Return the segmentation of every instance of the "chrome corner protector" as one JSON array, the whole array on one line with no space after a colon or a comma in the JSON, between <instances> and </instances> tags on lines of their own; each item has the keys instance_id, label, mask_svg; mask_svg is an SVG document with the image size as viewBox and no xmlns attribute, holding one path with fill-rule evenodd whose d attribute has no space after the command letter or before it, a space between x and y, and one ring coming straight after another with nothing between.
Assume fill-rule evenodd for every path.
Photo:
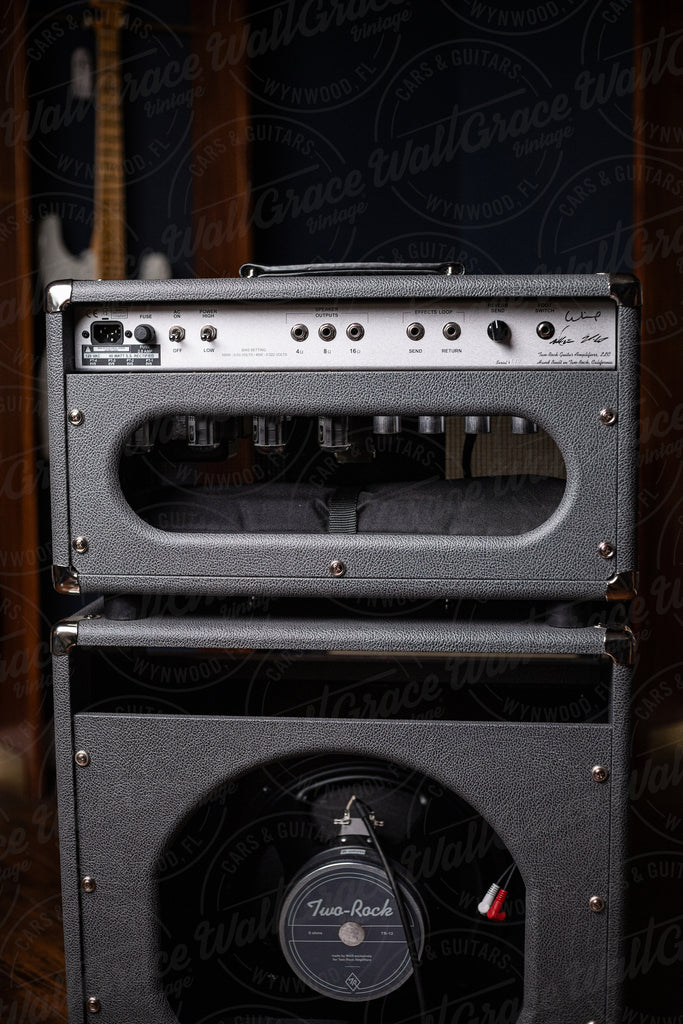
<instances>
[{"instance_id":1,"label":"chrome corner protector","mask_svg":"<svg viewBox=\"0 0 683 1024\"><path fill-rule=\"evenodd\" d=\"M620 627L605 627L604 647L605 653L616 665L630 667L634 661L637 641L633 632L627 625Z\"/></svg>"},{"instance_id":2,"label":"chrome corner protector","mask_svg":"<svg viewBox=\"0 0 683 1024\"><path fill-rule=\"evenodd\" d=\"M48 313L56 313L60 312L70 304L72 298L73 282L70 280L59 280L51 283L45 288L44 305L44 310Z\"/></svg>"},{"instance_id":3,"label":"chrome corner protector","mask_svg":"<svg viewBox=\"0 0 683 1024\"><path fill-rule=\"evenodd\" d=\"M51 635L51 652L53 656L64 656L78 641L78 621L66 620L57 624L53 629Z\"/></svg>"},{"instance_id":4,"label":"chrome corner protector","mask_svg":"<svg viewBox=\"0 0 683 1024\"><path fill-rule=\"evenodd\" d=\"M642 288L639 279L633 275L627 274L613 274L609 275L610 287L610 297L614 299L618 305L630 308L637 308L641 306L642 302Z\"/></svg>"},{"instance_id":5,"label":"chrome corner protector","mask_svg":"<svg viewBox=\"0 0 683 1024\"><path fill-rule=\"evenodd\" d=\"M80 594L80 586L77 572L72 566L67 567L56 565L52 565L52 580L54 589L59 593L64 594Z\"/></svg>"},{"instance_id":6,"label":"chrome corner protector","mask_svg":"<svg viewBox=\"0 0 683 1024\"><path fill-rule=\"evenodd\" d=\"M637 596L639 583L639 577L637 572L633 571L625 571L615 575L608 579L605 594L606 600L615 600L617 601L633 599Z\"/></svg>"}]
</instances>

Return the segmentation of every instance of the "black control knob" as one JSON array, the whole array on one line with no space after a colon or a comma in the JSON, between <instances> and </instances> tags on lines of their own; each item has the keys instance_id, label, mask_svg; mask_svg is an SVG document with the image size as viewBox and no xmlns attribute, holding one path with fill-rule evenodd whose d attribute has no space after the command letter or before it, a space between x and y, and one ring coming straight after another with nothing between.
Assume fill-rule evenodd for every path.
<instances>
[{"instance_id":1,"label":"black control knob","mask_svg":"<svg viewBox=\"0 0 683 1024\"><path fill-rule=\"evenodd\" d=\"M506 343L510 341L511 335L511 331L509 326L506 322L499 320L494 320L488 325L487 330L488 336L493 340L499 343Z\"/></svg>"},{"instance_id":2,"label":"black control knob","mask_svg":"<svg viewBox=\"0 0 683 1024\"><path fill-rule=\"evenodd\" d=\"M156 340L155 330L151 325L145 324L139 324L134 331L134 338L139 342L145 344L154 344Z\"/></svg>"}]
</instances>

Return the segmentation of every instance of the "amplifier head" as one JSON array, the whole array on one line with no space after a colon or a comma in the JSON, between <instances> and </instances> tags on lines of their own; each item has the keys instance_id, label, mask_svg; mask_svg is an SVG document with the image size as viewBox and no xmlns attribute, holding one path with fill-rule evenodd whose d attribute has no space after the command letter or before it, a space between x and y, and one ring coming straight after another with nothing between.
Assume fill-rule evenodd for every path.
<instances>
[{"instance_id":1,"label":"amplifier head","mask_svg":"<svg viewBox=\"0 0 683 1024\"><path fill-rule=\"evenodd\" d=\"M604 275L475 277L375 270L353 275L336 266L334 275L284 271L231 280L60 283L47 290L55 578L61 589L348 596L379 594L594 598L632 593L634 584L639 312L635 279Z\"/></svg>"}]
</instances>

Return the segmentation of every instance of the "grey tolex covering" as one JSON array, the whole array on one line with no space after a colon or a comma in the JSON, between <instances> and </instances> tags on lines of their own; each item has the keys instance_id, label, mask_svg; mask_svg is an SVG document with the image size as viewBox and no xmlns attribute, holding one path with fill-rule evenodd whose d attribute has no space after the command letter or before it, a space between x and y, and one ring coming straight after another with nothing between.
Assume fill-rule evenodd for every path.
<instances>
[{"instance_id":1,"label":"grey tolex covering","mask_svg":"<svg viewBox=\"0 0 683 1024\"><path fill-rule=\"evenodd\" d=\"M63 888L70 1021L84 1020L84 999L93 994L100 998L102 1020L125 1024L177 1024L157 977L159 953L155 864L179 824L210 791L257 767L285 758L324 752L343 752L384 759L426 774L470 803L494 828L516 860L526 885L525 1003L518 1024L573 1024L591 1021L618 1024L623 893L622 874L628 754L627 710L630 670L613 666L611 723L570 725L464 721L293 719L85 712L70 713L71 654L53 659ZM369 650L373 649L568 654L597 658L604 649L604 629L559 629L539 625L370 621L254 620L157 618L128 621L84 619L78 624L78 646L213 647L250 646ZM610 779L603 785L590 778L595 763L609 767ZM96 878L97 891L85 894L78 883L86 873ZM597 914L588 909L593 894L605 898L608 910ZM85 768L74 764L74 751L86 749L91 761Z\"/></svg>"},{"instance_id":2,"label":"grey tolex covering","mask_svg":"<svg viewBox=\"0 0 683 1024\"><path fill-rule=\"evenodd\" d=\"M609 297L611 277L600 275L289 277L180 281L74 282L71 306L48 316L54 562L75 568L83 591L322 595L344 597L365 595L596 598L603 597L609 577L636 569L635 526L639 309L619 306L617 370L288 372L225 372L73 373L71 328L73 307L87 303L146 302L243 302L367 298L579 297ZM416 415L432 411L445 415L481 414L483 401L487 414L523 416L538 423L555 439L567 468L567 485L559 505L548 519L523 534L504 536L393 533L385 532L331 535L300 533L167 532L143 521L124 500L117 473L123 442L143 421L172 414L318 416L374 413ZM601 425L597 414L605 406L618 410L616 425ZM67 424L66 411L78 407L86 417L81 427ZM616 546L616 557L606 562L597 552L603 540ZM76 554L71 543L75 536L86 536L89 551ZM333 578L328 568L333 560L345 563L345 575Z\"/></svg>"}]
</instances>

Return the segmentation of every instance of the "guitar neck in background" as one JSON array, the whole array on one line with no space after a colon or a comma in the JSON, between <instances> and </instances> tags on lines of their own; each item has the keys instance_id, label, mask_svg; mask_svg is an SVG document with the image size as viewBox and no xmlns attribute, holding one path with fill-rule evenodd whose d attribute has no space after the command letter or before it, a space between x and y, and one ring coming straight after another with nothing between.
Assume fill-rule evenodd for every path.
<instances>
[{"instance_id":1,"label":"guitar neck in background","mask_svg":"<svg viewBox=\"0 0 683 1024\"><path fill-rule=\"evenodd\" d=\"M126 243L125 232L125 199L123 130L121 112L120 37L121 18L124 3L97 2L92 5L98 11L93 23L96 37L96 94L94 225L92 244L98 275L101 279L122 279L126 277L125 260Z\"/></svg>"}]
</instances>

